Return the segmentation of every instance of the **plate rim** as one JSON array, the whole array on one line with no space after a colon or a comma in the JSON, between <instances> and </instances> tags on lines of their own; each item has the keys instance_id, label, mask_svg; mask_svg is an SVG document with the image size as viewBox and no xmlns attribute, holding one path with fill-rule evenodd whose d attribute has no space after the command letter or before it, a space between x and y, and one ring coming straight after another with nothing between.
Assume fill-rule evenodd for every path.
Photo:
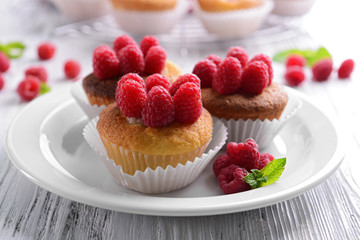
<instances>
[{"instance_id":1,"label":"plate rim","mask_svg":"<svg viewBox=\"0 0 360 240\"><path fill-rule=\"evenodd\" d=\"M38 98L31 102L20 111L16 115L10 123L6 131L5 140L5 150L9 159L18 170L37 185L51 192L71 200L85 204L106 209L123 212L146 215L169 216L202 216L224 214L245 211L260 208L284 201L297 196L312 188L328 178L340 165L345 155L345 146L343 134L339 129L339 118L332 118L317 105L312 102L310 97L298 91L285 86L286 90L298 96L309 103L325 116L333 127L337 138L336 150L321 170L311 177L302 182L282 191L271 194L270 198L266 196L245 202L241 202L240 206L236 202L214 205L194 206L194 203L205 199L220 201L231 197L236 198L237 194L203 197L179 198L174 198L186 203L181 207L169 209L166 205L162 206L156 205L151 208L140 208L136 203L130 206L126 204L114 205L108 202L104 204L91 198L73 195L67 191L60 189L40 180L30 169L25 169L20 158L14 150L11 141L11 135L18 119L30 108L48 100L59 94L61 97L56 98L56 102L67 98L69 99L61 104L69 104L76 101L70 96L70 88L59 89ZM153 195L147 196L134 194L135 199L139 197L145 200L157 201L162 202L173 198ZM43 122L44 118L39 121Z\"/></svg>"}]
</instances>

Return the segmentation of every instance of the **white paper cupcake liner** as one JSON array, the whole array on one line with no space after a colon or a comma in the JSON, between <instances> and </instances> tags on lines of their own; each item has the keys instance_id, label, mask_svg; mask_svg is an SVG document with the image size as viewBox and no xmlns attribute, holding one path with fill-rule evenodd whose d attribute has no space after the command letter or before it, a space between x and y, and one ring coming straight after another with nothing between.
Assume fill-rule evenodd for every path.
<instances>
[{"instance_id":1,"label":"white paper cupcake liner","mask_svg":"<svg viewBox=\"0 0 360 240\"><path fill-rule=\"evenodd\" d=\"M274 0L274 8L272 12L272 13L283 16L300 16L305 14L309 12L313 5L315 1L316 0Z\"/></svg>"},{"instance_id":2,"label":"white paper cupcake liner","mask_svg":"<svg viewBox=\"0 0 360 240\"><path fill-rule=\"evenodd\" d=\"M144 172L138 171L133 175L125 174L120 165L116 165L114 161L108 158L107 153L96 128L98 117L96 117L87 124L84 129L83 134L86 140L94 151L96 152L118 184L133 190L144 193L161 193L173 191L185 187L194 181L201 173L206 166L226 142L227 134L227 129L221 121L216 120L214 121L212 138L201 158L196 158L193 162L189 161L185 165L179 164L175 167L176 168L169 166L165 169L158 167L155 171L148 167ZM138 153L130 153L130 150L128 154L140 154Z\"/></svg>"},{"instance_id":3,"label":"white paper cupcake liner","mask_svg":"<svg viewBox=\"0 0 360 240\"><path fill-rule=\"evenodd\" d=\"M160 34L165 33L170 31L174 25L180 21L183 16L187 13L188 9L188 5L187 1L179 0L175 8L170 10L158 11L137 11L125 10L113 9L112 13L116 21L123 30L130 33L137 35L156 34Z\"/></svg>"},{"instance_id":4,"label":"white paper cupcake liner","mask_svg":"<svg viewBox=\"0 0 360 240\"><path fill-rule=\"evenodd\" d=\"M279 132L284 125L290 118L294 116L301 107L302 106L302 102L300 98L292 94L288 94L289 98L288 102L279 120L275 119L271 121L267 119L263 121L258 119L254 121L254 120L249 119L245 121L241 119L239 120L230 119L230 120L223 119L219 119L224 123L228 130L228 136L227 143L232 142L244 142L247 138L252 138L256 141L260 148L266 147L274 138Z\"/></svg>"},{"instance_id":5,"label":"white paper cupcake liner","mask_svg":"<svg viewBox=\"0 0 360 240\"><path fill-rule=\"evenodd\" d=\"M74 83L72 88L71 89L71 94L74 98L81 108L85 113L88 117L90 119L91 119L99 115L100 113L106 106L104 105L99 106L95 105L91 105L89 101L83 88L82 89L81 81Z\"/></svg>"},{"instance_id":6,"label":"white paper cupcake liner","mask_svg":"<svg viewBox=\"0 0 360 240\"><path fill-rule=\"evenodd\" d=\"M207 30L209 32L224 37L242 37L250 34L260 28L265 19L272 10L274 5L272 1L268 0L265 0L261 6L248 9L222 12L207 12L202 10L198 3L195 4L195 12L197 16L201 21L203 25Z\"/></svg>"}]
</instances>

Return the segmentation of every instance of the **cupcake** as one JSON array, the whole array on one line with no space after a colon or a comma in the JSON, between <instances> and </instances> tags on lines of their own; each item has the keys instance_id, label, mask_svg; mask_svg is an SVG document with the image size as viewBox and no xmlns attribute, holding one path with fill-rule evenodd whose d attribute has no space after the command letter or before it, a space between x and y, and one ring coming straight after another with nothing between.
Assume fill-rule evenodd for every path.
<instances>
[{"instance_id":1,"label":"cupcake","mask_svg":"<svg viewBox=\"0 0 360 240\"><path fill-rule=\"evenodd\" d=\"M200 61L194 68L193 73L198 75L201 80L202 92L202 101L203 105L214 117L223 121L229 132L229 136L227 142L239 142L244 141L248 138L252 138L263 147L266 147L277 134L286 120L293 116L300 106L301 101L293 96L289 96L284 88L279 84L272 81L273 76L273 72L271 60L268 56L261 54L254 56L249 62L249 57L244 49L240 47L232 47L229 50L226 58L217 66L211 60L207 59Z\"/></svg>"},{"instance_id":2,"label":"cupcake","mask_svg":"<svg viewBox=\"0 0 360 240\"><path fill-rule=\"evenodd\" d=\"M115 40L112 48L106 45L99 46L94 50L93 57L93 72L84 78L82 82L82 87L78 85L72 89L72 94L90 118L97 116L104 107L115 102L115 92L119 79L124 75L128 73L139 73L145 82L150 74L160 73L169 78L170 83L174 82L182 72L180 68L172 62L166 59L166 52L160 45L158 40L152 36L147 36L142 39L140 46L130 37L126 35L122 35Z\"/></svg>"},{"instance_id":3,"label":"cupcake","mask_svg":"<svg viewBox=\"0 0 360 240\"><path fill-rule=\"evenodd\" d=\"M203 25L207 30L209 32L224 37L242 37L250 34L259 29L267 16L271 11L273 7L273 2L269 0L240 0L234 1L212 0L197 0L195 7L195 12L197 16L201 21Z\"/></svg>"},{"instance_id":4,"label":"cupcake","mask_svg":"<svg viewBox=\"0 0 360 240\"><path fill-rule=\"evenodd\" d=\"M301 16L309 12L313 5L315 1L316 0L274 0L274 8L272 12L272 13L283 16Z\"/></svg>"},{"instance_id":5,"label":"cupcake","mask_svg":"<svg viewBox=\"0 0 360 240\"><path fill-rule=\"evenodd\" d=\"M188 3L184 0L111 0L113 7L113 16L121 28L125 31L136 35L157 34L162 34L170 31L176 23L178 23L188 10Z\"/></svg>"},{"instance_id":6,"label":"cupcake","mask_svg":"<svg viewBox=\"0 0 360 240\"><path fill-rule=\"evenodd\" d=\"M99 136L106 151L108 160L103 160L117 182L128 188L143 192L160 192L176 190L188 184L198 176L211 158L204 160L202 156L212 137L213 127L212 117L207 110L202 108L201 99L200 81L195 75L187 74L182 76L172 85L158 73L149 77L147 83L143 84L139 81L140 77L133 74L128 74L123 81L119 81L116 93L116 102L106 107L100 114L96 127ZM226 134L225 126L216 137L215 141L216 149L212 151L212 156L218 151L225 142ZM168 170L175 173L179 169L187 169L181 174L169 175ZM97 145L92 143L89 136L85 136L91 146ZM200 162L202 167L196 167ZM129 178L133 183L129 185ZM112 165L107 161L113 161ZM142 181L143 177L147 180ZM97 152L100 151L94 147Z\"/></svg>"}]
</instances>

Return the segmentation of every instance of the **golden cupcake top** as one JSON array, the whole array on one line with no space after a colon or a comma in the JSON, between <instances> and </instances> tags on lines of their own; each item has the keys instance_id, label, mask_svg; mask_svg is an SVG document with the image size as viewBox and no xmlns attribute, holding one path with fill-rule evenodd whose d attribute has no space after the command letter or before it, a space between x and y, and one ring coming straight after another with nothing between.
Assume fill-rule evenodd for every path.
<instances>
[{"instance_id":1,"label":"golden cupcake top","mask_svg":"<svg viewBox=\"0 0 360 240\"><path fill-rule=\"evenodd\" d=\"M160 11L169 10L175 8L176 4L177 4L177 0L111 0L112 4L115 9L129 10L136 11Z\"/></svg>"},{"instance_id":2,"label":"golden cupcake top","mask_svg":"<svg viewBox=\"0 0 360 240\"><path fill-rule=\"evenodd\" d=\"M264 0L197 0L199 5L200 6L202 10L209 12L219 12L237 10L246 9L256 7L261 5L263 1Z\"/></svg>"}]
</instances>

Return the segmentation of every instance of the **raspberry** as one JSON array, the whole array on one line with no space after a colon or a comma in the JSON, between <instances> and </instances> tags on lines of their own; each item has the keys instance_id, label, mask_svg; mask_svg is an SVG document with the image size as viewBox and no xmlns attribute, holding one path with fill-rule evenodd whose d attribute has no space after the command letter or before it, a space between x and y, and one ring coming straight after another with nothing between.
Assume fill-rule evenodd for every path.
<instances>
[{"instance_id":1,"label":"raspberry","mask_svg":"<svg viewBox=\"0 0 360 240\"><path fill-rule=\"evenodd\" d=\"M325 59L318 61L312 68L313 78L314 80L319 82L326 81L329 77L333 69L332 62L330 59Z\"/></svg>"},{"instance_id":2,"label":"raspberry","mask_svg":"<svg viewBox=\"0 0 360 240\"><path fill-rule=\"evenodd\" d=\"M268 86L269 78L268 70L267 66L264 62L260 61L254 61L252 62L251 62L246 66L242 75L241 85L240 90L247 93L252 94L258 94L262 93L266 86Z\"/></svg>"},{"instance_id":3,"label":"raspberry","mask_svg":"<svg viewBox=\"0 0 360 240\"><path fill-rule=\"evenodd\" d=\"M146 81L146 91L148 92L150 91L152 87L157 86L162 86L167 90L169 90L171 84L170 83L167 77L163 75L159 74L153 74L148 77Z\"/></svg>"},{"instance_id":4,"label":"raspberry","mask_svg":"<svg viewBox=\"0 0 360 240\"><path fill-rule=\"evenodd\" d=\"M117 105L121 110L125 116L130 117L138 118L141 117L141 113L146 101L147 97L146 91L145 90L141 84L133 80L127 80L126 82L121 85L118 84L118 86L116 90L116 103Z\"/></svg>"},{"instance_id":5,"label":"raspberry","mask_svg":"<svg viewBox=\"0 0 360 240\"><path fill-rule=\"evenodd\" d=\"M169 93L164 87L160 86L155 86L148 92L148 97L142 112L142 119L143 123L147 126L154 127L163 127L168 125L174 121L175 113L175 108L172 97Z\"/></svg>"},{"instance_id":6,"label":"raspberry","mask_svg":"<svg viewBox=\"0 0 360 240\"><path fill-rule=\"evenodd\" d=\"M140 43L140 48L144 56L146 57L147 54L149 49L154 46L159 46L160 44L157 38L153 36L149 35L150 36L145 36Z\"/></svg>"},{"instance_id":7,"label":"raspberry","mask_svg":"<svg viewBox=\"0 0 360 240\"><path fill-rule=\"evenodd\" d=\"M34 99L39 94L40 90L40 82L37 77L30 76L26 76L24 80L20 82L17 88L17 91L19 95L22 99L26 101L30 101Z\"/></svg>"},{"instance_id":8,"label":"raspberry","mask_svg":"<svg viewBox=\"0 0 360 240\"><path fill-rule=\"evenodd\" d=\"M53 44L49 42L47 42L40 44L38 47L38 55L41 60L46 60L51 59L54 55L56 50L56 46Z\"/></svg>"},{"instance_id":9,"label":"raspberry","mask_svg":"<svg viewBox=\"0 0 360 240\"><path fill-rule=\"evenodd\" d=\"M234 46L236 47L232 47L228 50L227 57L233 57L238 59L239 60L242 67L243 68L247 65L249 58L245 50L241 47L240 47Z\"/></svg>"},{"instance_id":10,"label":"raspberry","mask_svg":"<svg viewBox=\"0 0 360 240\"><path fill-rule=\"evenodd\" d=\"M231 165L230 161L228 160L228 156L225 154L221 155L215 160L215 161L213 165L213 171L216 176L218 176L221 170L224 168L229 167L227 166Z\"/></svg>"},{"instance_id":11,"label":"raspberry","mask_svg":"<svg viewBox=\"0 0 360 240\"><path fill-rule=\"evenodd\" d=\"M119 60L116 55L115 53L109 46L105 45L101 45L96 48L93 53L93 69L95 76L102 80L113 78L120 75L120 65Z\"/></svg>"},{"instance_id":12,"label":"raspberry","mask_svg":"<svg viewBox=\"0 0 360 240\"><path fill-rule=\"evenodd\" d=\"M299 86L305 79L305 75L303 70L302 67L294 65L287 68L285 73L284 77L286 81L289 86Z\"/></svg>"},{"instance_id":13,"label":"raspberry","mask_svg":"<svg viewBox=\"0 0 360 240\"><path fill-rule=\"evenodd\" d=\"M129 73L121 77L119 81L118 82L118 88L120 89L122 85L123 84L127 81L129 80L133 80L137 82L144 88L145 88L145 83L142 77L141 78L138 74L134 73Z\"/></svg>"},{"instance_id":14,"label":"raspberry","mask_svg":"<svg viewBox=\"0 0 360 240\"><path fill-rule=\"evenodd\" d=\"M4 87L5 83L5 81L1 73L0 76L0 90Z\"/></svg>"},{"instance_id":15,"label":"raspberry","mask_svg":"<svg viewBox=\"0 0 360 240\"><path fill-rule=\"evenodd\" d=\"M268 153L262 153L260 156L258 167L257 169L260 170L264 167L271 161L275 158L270 154Z\"/></svg>"},{"instance_id":16,"label":"raspberry","mask_svg":"<svg viewBox=\"0 0 360 240\"><path fill-rule=\"evenodd\" d=\"M248 139L243 143L238 143L231 142L227 145L227 149L226 153L229 157L229 161L233 164L235 164L249 171L253 169L257 169L259 162L260 155L258 150L258 146L254 140L252 139Z\"/></svg>"},{"instance_id":17,"label":"raspberry","mask_svg":"<svg viewBox=\"0 0 360 240\"><path fill-rule=\"evenodd\" d=\"M285 62L286 66L286 67L293 66L297 66L304 67L306 63L306 59L301 55L297 54L292 54L287 57Z\"/></svg>"},{"instance_id":18,"label":"raspberry","mask_svg":"<svg viewBox=\"0 0 360 240\"><path fill-rule=\"evenodd\" d=\"M219 56L212 54L210 55L205 59L212 61L217 67L218 67L222 61L222 60Z\"/></svg>"},{"instance_id":19,"label":"raspberry","mask_svg":"<svg viewBox=\"0 0 360 240\"><path fill-rule=\"evenodd\" d=\"M273 74L272 62L270 57L264 54L258 54L252 58L250 62L258 61L262 61L263 62L267 65L269 78L268 85L272 84Z\"/></svg>"},{"instance_id":20,"label":"raspberry","mask_svg":"<svg viewBox=\"0 0 360 240\"><path fill-rule=\"evenodd\" d=\"M343 62L338 70L338 76L340 79L344 79L349 78L352 72L353 72L354 66L354 61L352 59L348 59Z\"/></svg>"},{"instance_id":21,"label":"raspberry","mask_svg":"<svg viewBox=\"0 0 360 240\"><path fill-rule=\"evenodd\" d=\"M206 59L198 62L195 66L193 70L193 74L197 75L201 81L201 87L204 88L208 88L212 86L212 82L215 76L217 70L217 66L211 61Z\"/></svg>"},{"instance_id":22,"label":"raspberry","mask_svg":"<svg viewBox=\"0 0 360 240\"><path fill-rule=\"evenodd\" d=\"M244 177L248 174L247 170L236 165L231 165L221 170L218 176L218 180L220 187L226 195L227 194L236 193L248 190L252 189L251 188L251 186L245 182Z\"/></svg>"},{"instance_id":23,"label":"raspberry","mask_svg":"<svg viewBox=\"0 0 360 240\"><path fill-rule=\"evenodd\" d=\"M148 51L145 58L145 72L148 74L161 73L161 72L164 68L166 63L166 59L167 55L164 49L160 46L152 46Z\"/></svg>"},{"instance_id":24,"label":"raspberry","mask_svg":"<svg viewBox=\"0 0 360 240\"><path fill-rule=\"evenodd\" d=\"M172 96L174 96L181 85L187 82L191 82L195 83L199 88L200 86L200 80L196 75L192 74L186 74L179 76L177 80L171 86L169 91Z\"/></svg>"},{"instance_id":25,"label":"raspberry","mask_svg":"<svg viewBox=\"0 0 360 240\"><path fill-rule=\"evenodd\" d=\"M10 67L10 61L7 55L2 52L0 52L0 72L6 72Z\"/></svg>"},{"instance_id":26,"label":"raspberry","mask_svg":"<svg viewBox=\"0 0 360 240\"><path fill-rule=\"evenodd\" d=\"M212 87L220 94L228 95L237 92L239 88L241 83L242 69L241 65L238 59L233 57L228 57L226 58L225 58L221 64L220 64L212 83Z\"/></svg>"},{"instance_id":27,"label":"raspberry","mask_svg":"<svg viewBox=\"0 0 360 240\"><path fill-rule=\"evenodd\" d=\"M47 82L48 78L47 70L42 66L32 66L34 67L29 67L29 68L25 70L25 76L32 76L36 77L42 82Z\"/></svg>"},{"instance_id":28,"label":"raspberry","mask_svg":"<svg viewBox=\"0 0 360 240\"><path fill-rule=\"evenodd\" d=\"M117 53L120 63L120 70L122 75L129 73L137 73L142 74L144 71L145 64L143 55L141 51L138 46L132 45L127 45L127 46L123 48Z\"/></svg>"},{"instance_id":29,"label":"raspberry","mask_svg":"<svg viewBox=\"0 0 360 240\"><path fill-rule=\"evenodd\" d=\"M64 65L64 72L67 78L71 79L75 78L79 75L81 70L81 66L79 62L75 60L67 60Z\"/></svg>"},{"instance_id":30,"label":"raspberry","mask_svg":"<svg viewBox=\"0 0 360 240\"><path fill-rule=\"evenodd\" d=\"M199 87L195 83L187 82L180 86L180 87L174 96L175 114L175 119L178 123L183 124L191 124L197 121L200 116L202 112L201 91Z\"/></svg>"},{"instance_id":31,"label":"raspberry","mask_svg":"<svg viewBox=\"0 0 360 240\"><path fill-rule=\"evenodd\" d=\"M117 37L114 42L113 44L113 48L116 53L120 51L120 50L128 45L137 45L137 44L133 38L132 38L128 35L122 35L118 37Z\"/></svg>"}]
</instances>

